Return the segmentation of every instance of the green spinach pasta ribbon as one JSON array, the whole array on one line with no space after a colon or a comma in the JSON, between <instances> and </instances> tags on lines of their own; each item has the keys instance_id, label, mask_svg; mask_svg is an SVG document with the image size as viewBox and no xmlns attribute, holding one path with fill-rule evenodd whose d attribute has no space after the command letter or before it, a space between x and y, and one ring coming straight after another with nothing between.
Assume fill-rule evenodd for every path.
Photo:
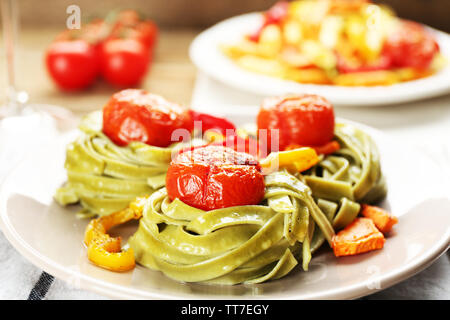
<instances>
[{"instance_id":1,"label":"green spinach pasta ribbon","mask_svg":"<svg viewBox=\"0 0 450 320\"><path fill-rule=\"evenodd\" d=\"M170 203L165 187L151 195L145 206L138 230L127 242L133 248L137 261L141 264L152 269L161 271L168 276L179 281L230 284L243 283L256 283L279 278L287 274L297 265L299 260L303 260L303 268L307 270L311 255L311 249L313 242L314 230L321 231L325 239L331 239L334 233L331 223L314 201L309 188L297 178L286 172L277 172L266 177L265 201L260 205L239 206L207 211L203 211L189 206L176 199Z\"/></svg>"},{"instance_id":2,"label":"green spinach pasta ribbon","mask_svg":"<svg viewBox=\"0 0 450 320\"><path fill-rule=\"evenodd\" d=\"M156 147L135 141L125 147L117 146L106 136L101 131L101 112L95 112L85 117L79 127L82 133L78 139L67 146L65 166L68 178L65 185L56 191L55 200L62 205L66 205L80 202L84 212L94 215L105 215L123 209L138 196L150 195L165 184L166 171L170 162L173 149Z\"/></svg>"},{"instance_id":3,"label":"green spinach pasta ribbon","mask_svg":"<svg viewBox=\"0 0 450 320\"><path fill-rule=\"evenodd\" d=\"M332 154L325 157L316 166L304 173L304 177L307 184L312 190L315 197L338 202L343 198L358 202L373 203L385 198L387 192L385 180L382 174L378 149L373 140L369 135L362 130L352 125L343 123L336 123L335 136L340 145L340 150Z\"/></svg>"}]
</instances>

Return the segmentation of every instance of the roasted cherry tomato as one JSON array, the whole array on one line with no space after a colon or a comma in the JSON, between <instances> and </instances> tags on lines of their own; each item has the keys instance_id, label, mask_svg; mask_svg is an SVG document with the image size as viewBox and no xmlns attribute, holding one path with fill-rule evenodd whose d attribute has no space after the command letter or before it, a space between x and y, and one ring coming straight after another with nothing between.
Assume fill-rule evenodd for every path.
<instances>
[{"instance_id":1,"label":"roasted cherry tomato","mask_svg":"<svg viewBox=\"0 0 450 320\"><path fill-rule=\"evenodd\" d=\"M111 84L120 87L128 87L138 85L146 74L150 64L151 55L148 47L147 47L141 42L135 39L116 39L112 38L105 41L101 46L101 72L103 77Z\"/></svg>"},{"instance_id":2,"label":"roasted cherry tomato","mask_svg":"<svg viewBox=\"0 0 450 320\"><path fill-rule=\"evenodd\" d=\"M76 40L59 40L52 43L47 50L45 59L48 72L54 81L61 89L68 90L79 90L89 86L97 79L99 72L99 61L97 52L93 45L82 39Z\"/></svg>"},{"instance_id":3,"label":"roasted cherry tomato","mask_svg":"<svg viewBox=\"0 0 450 320\"><path fill-rule=\"evenodd\" d=\"M109 101L103 108L103 132L116 144L121 146L126 145L132 141L140 141L150 145L161 147L166 147L174 142L171 134L177 129L184 129L189 134L193 128L193 124L187 108L177 104L167 101L163 97L138 89L127 89L114 94Z\"/></svg>"},{"instance_id":4,"label":"roasted cherry tomato","mask_svg":"<svg viewBox=\"0 0 450 320\"><path fill-rule=\"evenodd\" d=\"M259 38L262 31L267 25L280 23L286 17L288 13L289 3L286 1L280 1L273 5L266 13L265 11L263 24L252 34L247 37L251 40L255 42L259 41Z\"/></svg>"},{"instance_id":5,"label":"roasted cherry tomato","mask_svg":"<svg viewBox=\"0 0 450 320\"><path fill-rule=\"evenodd\" d=\"M384 48L384 52L391 57L393 64L397 67L409 67L419 69L425 69L429 67L436 53L439 53L439 46L434 38L423 26L418 23L410 21L402 21L397 29L393 30L389 35Z\"/></svg>"},{"instance_id":6,"label":"roasted cherry tomato","mask_svg":"<svg viewBox=\"0 0 450 320\"><path fill-rule=\"evenodd\" d=\"M228 207L244 205L254 205L260 203L264 195L264 180L259 163L249 154L237 152L229 148L218 146L207 146L180 153L171 163L166 176L166 186L169 197L172 201L176 198L189 205L204 210L211 210Z\"/></svg>"},{"instance_id":7,"label":"roasted cherry tomato","mask_svg":"<svg viewBox=\"0 0 450 320\"><path fill-rule=\"evenodd\" d=\"M258 135L260 141L260 145L266 145L268 151L283 151L290 145L294 144L302 146L320 146L332 140L334 133L334 111L332 105L325 98L315 95L304 94L300 95L290 95L279 97L268 98L264 100L257 117ZM273 145L272 138L274 133L270 130L278 130L279 142L279 150ZM267 129L267 140L263 135L262 129ZM262 140L266 140L266 144L264 144Z\"/></svg>"}]
</instances>

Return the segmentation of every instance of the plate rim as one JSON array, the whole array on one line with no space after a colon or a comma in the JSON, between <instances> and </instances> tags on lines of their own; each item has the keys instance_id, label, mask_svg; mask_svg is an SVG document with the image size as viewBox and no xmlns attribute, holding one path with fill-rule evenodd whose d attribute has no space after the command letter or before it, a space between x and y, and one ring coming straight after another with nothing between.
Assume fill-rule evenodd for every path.
<instances>
[{"instance_id":1,"label":"plate rim","mask_svg":"<svg viewBox=\"0 0 450 320\"><path fill-rule=\"evenodd\" d=\"M71 279L77 279L77 287L114 299L159 299L170 300L185 299L187 295L183 293L175 294L163 293L128 287L103 280L82 273L82 272L65 267L44 255L29 245L26 240L21 237L11 224L6 208L6 204L9 194L7 188L11 178L29 158L25 158L18 162L3 179L0 186L0 229L8 241L22 256L42 270L66 282L70 282ZM425 252L420 258L414 259L409 263L391 271L370 279L349 286L333 288L313 294L305 294L282 299L284 300L307 299L354 299L368 295L367 285L376 281L380 283L380 288L370 289L370 294L386 289L416 274L429 266L448 250L450 242L450 226L443 237ZM198 300L242 299L251 300L258 299L262 300L278 298L264 295L238 297L221 294L216 296L201 296L189 295L189 299ZM377 129L361 123L337 117L336 120L353 124L363 129L384 137L390 136ZM239 115L245 114L250 115L247 109L233 108L234 113ZM65 142L64 138L74 133L70 132L59 138L59 143ZM401 217L408 217L407 213ZM227 110L226 113L233 113Z\"/></svg>"},{"instance_id":2,"label":"plate rim","mask_svg":"<svg viewBox=\"0 0 450 320\"><path fill-rule=\"evenodd\" d=\"M437 73L425 78L403 82L389 86L375 86L371 87L357 86L352 87L329 85L303 84L293 81L281 79L245 70L235 65L228 59L233 76L215 72L215 67L207 67L204 61L202 53L202 48L209 49L207 54L220 56L224 62L226 58L216 46L206 45L204 38L213 37L215 33L220 33L221 28L229 24L236 24L245 19L249 20L255 19L262 14L259 12L252 12L234 16L223 20L204 30L194 38L189 47L189 55L190 59L197 68L208 76L230 87L249 93L262 96L283 94L277 90L267 91L270 83L275 87L288 86L297 88L296 90L283 92L313 92L323 95L323 91L328 90L327 97L337 106L345 106L372 107L393 104L397 104L422 100L443 95L450 93L450 34L425 25L423 25L437 35L439 44L446 44L448 52L444 53L447 60L447 67ZM402 89L405 91L402 95L397 94L394 98L384 95L375 97L365 98L366 94L374 94L376 89L380 91L387 88ZM258 86L248 84L252 82L255 83L266 83L264 93ZM355 90L361 90L357 99L352 100L345 97L350 97L355 95ZM430 85L427 91L421 91L413 90L423 88L423 83ZM240 81L239 75L243 75L254 81ZM431 83L434 79L438 86L431 86ZM437 82L438 79L447 81L443 81ZM405 92L410 90L409 95Z\"/></svg>"}]
</instances>

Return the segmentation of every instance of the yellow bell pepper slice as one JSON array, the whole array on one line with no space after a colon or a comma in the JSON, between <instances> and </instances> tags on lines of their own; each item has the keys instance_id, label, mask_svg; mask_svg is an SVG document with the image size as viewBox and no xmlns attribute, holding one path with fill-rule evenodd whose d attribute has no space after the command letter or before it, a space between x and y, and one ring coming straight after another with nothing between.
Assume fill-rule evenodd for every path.
<instances>
[{"instance_id":1,"label":"yellow bell pepper slice","mask_svg":"<svg viewBox=\"0 0 450 320\"><path fill-rule=\"evenodd\" d=\"M135 267L135 261L134 254L132 249L122 250L121 245L121 237L112 238L106 233L110 228L124 223L133 219L139 219L142 215L145 198L138 198L132 202L128 208L93 220L86 226L84 241L87 247L87 251L88 259L96 265L103 268L113 271L122 272L130 270Z\"/></svg>"},{"instance_id":2,"label":"yellow bell pepper slice","mask_svg":"<svg viewBox=\"0 0 450 320\"><path fill-rule=\"evenodd\" d=\"M91 262L100 267L113 271L119 272L123 272L131 270L135 267L135 262L134 253L131 248L125 251L113 252L119 247L120 249L120 239L118 240L110 238L106 241L102 240L96 241L94 240L88 247L88 257Z\"/></svg>"},{"instance_id":3,"label":"yellow bell pepper slice","mask_svg":"<svg viewBox=\"0 0 450 320\"><path fill-rule=\"evenodd\" d=\"M319 162L319 158L316 152L313 148L305 147L294 149L288 151L274 152L270 154L259 162L263 170L263 173L266 174L273 172L283 167L297 172L302 172L310 168Z\"/></svg>"}]
</instances>

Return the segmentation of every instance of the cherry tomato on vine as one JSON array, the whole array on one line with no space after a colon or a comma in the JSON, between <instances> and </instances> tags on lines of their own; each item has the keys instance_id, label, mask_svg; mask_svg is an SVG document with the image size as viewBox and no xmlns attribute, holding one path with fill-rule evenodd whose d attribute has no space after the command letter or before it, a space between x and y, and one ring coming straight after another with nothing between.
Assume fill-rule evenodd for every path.
<instances>
[{"instance_id":1,"label":"cherry tomato on vine","mask_svg":"<svg viewBox=\"0 0 450 320\"><path fill-rule=\"evenodd\" d=\"M141 42L135 39L129 39L113 38L105 41L101 46L100 52L101 72L103 78L111 84L120 87L130 87L139 85L143 79L149 68L151 58L149 48L147 47Z\"/></svg>"},{"instance_id":2,"label":"cherry tomato on vine","mask_svg":"<svg viewBox=\"0 0 450 320\"><path fill-rule=\"evenodd\" d=\"M45 59L47 70L53 80L61 89L70 91L83 89L91 85L97 78L99 74L99 58L95 47L86 41L81 39L75 40L59 40L52 43L46 51Z\"/></svg>"}]
</instances>

